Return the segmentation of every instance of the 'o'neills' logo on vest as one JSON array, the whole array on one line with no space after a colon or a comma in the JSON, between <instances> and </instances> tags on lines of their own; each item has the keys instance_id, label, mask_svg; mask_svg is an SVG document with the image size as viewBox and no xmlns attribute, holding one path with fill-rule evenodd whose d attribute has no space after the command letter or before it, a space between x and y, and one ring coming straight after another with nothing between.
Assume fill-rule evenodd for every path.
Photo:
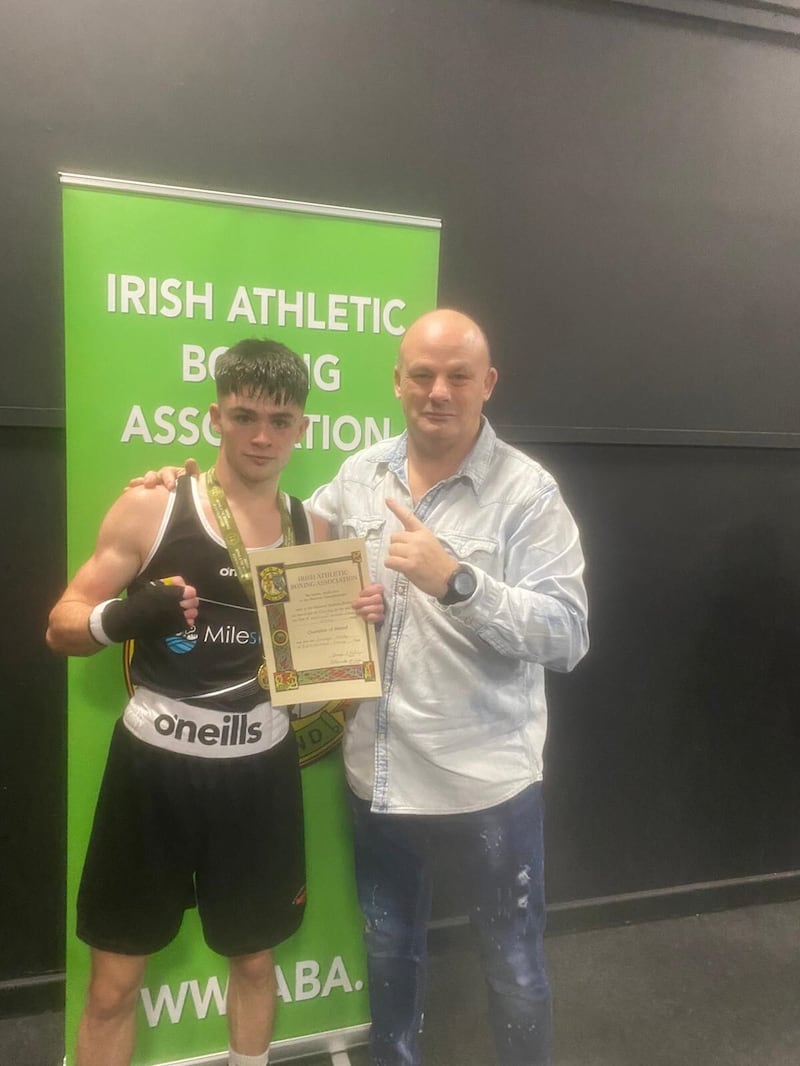
<instances>
[{"instance_id":1,"label":"'o'neills' logo on vest","mask_svg":"<svg viewBox=\"0 0 800 1066\"><path fill-rule=\"evenodd\" d=\"M153 723L155 729L162 737L173 737L176 741L207 746L235 746L258 743L262 736L262 724L258 722L248 722L247 715L222 715L220 726L208 723L199 725L194 721L169 714L160 714Z\"/></svg>"}]
</instances>

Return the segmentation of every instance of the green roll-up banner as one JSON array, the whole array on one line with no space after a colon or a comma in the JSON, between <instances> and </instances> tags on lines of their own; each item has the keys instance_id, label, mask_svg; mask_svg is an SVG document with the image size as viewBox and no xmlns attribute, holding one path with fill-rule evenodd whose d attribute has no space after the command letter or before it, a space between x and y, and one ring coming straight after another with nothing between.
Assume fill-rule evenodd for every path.
<instances>
[{"instance_id":1,"label":"green roll-up banner","mask_svg":"<svg viewBox=\"0 0 800 1066\"><path fill-rule=\"evenodd\" d=\"M439 223L434 220L64 174L63 184L67 427L68 564L71 574L91 553L102 516L132 475L194 455L204 468L214 460L215 440L207 418L217 354L248 336L276 338L304 356L310 369L309 429L285 473L283 487L301 497L332 476L345 455L401 430L401 415L390 386L399 337L415 317L436 305ZM341 705L297 707L296 729L302 754L308 853L308 907L301 931L277 950L280 996L272 1062L315 1051L338 1051L364 1040L368 1018L360 920L355 901L349 835L338 746L344 710ZM205 948L195 911L189 911L179 938L150 961L139 1007L135 1065L226 1062L225 1010L226 962ZM69 660L69 703L68 905L66 1063L73 1063L76 1031L88 975L88 949L73 937L76 891L111 729L125 702L125 662L113 647L92 658Z\"/></svg>"}]
</instances>

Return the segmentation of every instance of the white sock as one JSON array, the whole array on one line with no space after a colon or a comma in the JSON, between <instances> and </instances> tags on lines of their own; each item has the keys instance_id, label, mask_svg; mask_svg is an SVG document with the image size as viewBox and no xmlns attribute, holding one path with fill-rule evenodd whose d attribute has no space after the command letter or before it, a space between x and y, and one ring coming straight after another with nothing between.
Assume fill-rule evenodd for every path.
<instances>
[{"instance_id":1,"label":"white sock","mask_svg":"<svg viewBox=\"0 0 800 1066\"><path fill-rule=\"evenodd\" d=\"M229 1048L229 1066L268 1066L269 1054L269 1049L260 1055L252 1056L244 1055Z\"/></svg>"}]
</instances>

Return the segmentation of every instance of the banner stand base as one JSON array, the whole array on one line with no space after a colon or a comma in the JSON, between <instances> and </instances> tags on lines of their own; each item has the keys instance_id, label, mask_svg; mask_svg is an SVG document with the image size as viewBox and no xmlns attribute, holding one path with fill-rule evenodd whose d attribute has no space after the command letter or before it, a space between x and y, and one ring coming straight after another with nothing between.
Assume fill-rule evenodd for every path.
<instances>
[{"instance_id":1,"label":"banner stand base","mask_svg":"<svg viewBox=\"0 0 800 1066\"><path fill-rule=\"evenodd\" d=\"M331 1066L350 1066L348 1049L368 1043L370 1024L362 1024L341 1029L273 1042L270 1048L270 1062L275 1064L293 1061L309 1056L328 1053L331 1057ZM221 1051L202 1056L159 1064L159 1066L227 1066L228 1060L227 1051ZM66 1056L63 1061L63 1066L67 1066Z\"/></svg>"}]
</instances>

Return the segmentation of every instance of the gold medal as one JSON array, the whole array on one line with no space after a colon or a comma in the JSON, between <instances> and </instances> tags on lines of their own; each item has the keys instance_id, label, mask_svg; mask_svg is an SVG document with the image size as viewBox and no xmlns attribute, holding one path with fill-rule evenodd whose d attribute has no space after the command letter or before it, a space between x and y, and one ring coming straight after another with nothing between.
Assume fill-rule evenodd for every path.
<instances>
[{"instance_id":1,"label":"gold medal","mask_svg":"<svg viewBox=\"0 0 800 1066\"><path fill-rule=\"evenodd\" d=\"M258 668L257 677L257 681L260 687L265 691L269 691L269 674L266 662L262 662Z\"/></svg>"}]
</instances>

